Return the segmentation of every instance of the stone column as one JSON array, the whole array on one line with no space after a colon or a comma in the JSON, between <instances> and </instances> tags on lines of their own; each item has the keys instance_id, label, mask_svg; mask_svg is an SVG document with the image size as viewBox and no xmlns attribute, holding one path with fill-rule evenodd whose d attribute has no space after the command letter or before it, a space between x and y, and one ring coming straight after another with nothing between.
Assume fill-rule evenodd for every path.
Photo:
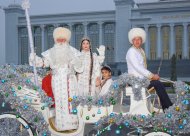
<instances>
[{"instance_id":1,"label":"stone column","mask_svg":"<svg viewBox=\"0 0 190 136\"><path fill-rule=\"evenodd\" d=\"M103 22L101 21L98 22L99 26L99 45L102 45L103 43L103 26L102 28Z\"/></svg>"},{"instance_id":2,"label":"stone column","mask_svg":"<svg viewBox=\"0 0 190 136\"><path fill-rule=\"evenodd\" d=\"M74 42L75 36L75 32L73 26L74 28L74 24L73 23L69 23L68 25L71 32L71 33L70 46L71 44L74 48L75 47Z\"/></svg>"},{"instance_id":3,"label":"stone column","mask_svg":"<svg viewBox=\"0 0 190 136\"><path fill-rule=\"evenodd\" d=\"M147 24L145 25L144 26L144 27L146 34L145 49L145 51L147 59L150 59L150 53L149 40L149 31L148 30L149 26Z\"/></svg>"},{"instance_id":4,"label":"stone column","mask_svg":"<svg viewBox=\"0 0 190 136\"><path fill-rule=\"evenodd\" d=\"M88 36L88 28L87 30L88 26L88 22L84 22L82 23L84 27L84 36Z\"/></svg>"},{"instance_id":5,"label":"stone column","mask_svg":"<svg viewBox=\"0 0 190 136\"><path fill-rule=\"evenodd\" d=\"M132 22L131 23L132 14L133 13L131 13L135 3L134 4L134 0L114 0L115 4L115 22L116 26L115 39L115 45L114 50L115 62L118 63L122 62L126 63L126 55L127 51L131 46L127 37L128 33L131 28Z\"/></svg>"},{"instance_id":6,"label":"stone column","mask_svg":"<svg viewBox=\"0 0 190 136\"><path fill-rule=\"evenodd\" d=\"M162 57L162 49L161 36L161 24L157 24L156 27L157 25L157 59L161 59Z\"/></svg>"},{"instance_id":7,"label":"stone column","mask_svg":"<svg viewBox=\"0 0 190 136\"><path fill-rule=\"evenodd\" d=\"M170 49L169 54L170 58L174 55L172 54L176 54L175 40L174 42L175 38L174 29L174 24L170 24Z\"/></svg>"},{"instance_id":8,"label":"stone column","mask_svg":"<svg viewBox=\"0 0 190 136\"><path fill-rule=\"evenodd\" d=\"M182 53L183 56L181 57L184 59L188 59L189 58L189 54L188 43L188 35L187 28L188 24L187 23L183 23L183 40Z\"/></svg>"},{"instance_id":9,"label":"stone column","mask_svg":"<svg viewBox=\"0 0 190 136\"><path fill-rule=\"evenodd\" d=\"M43 53L46 49L45 44L45 25L43 23L41 26L40 24L41 32L41 41L42 51Z\"/></svg>"}]
</instances>

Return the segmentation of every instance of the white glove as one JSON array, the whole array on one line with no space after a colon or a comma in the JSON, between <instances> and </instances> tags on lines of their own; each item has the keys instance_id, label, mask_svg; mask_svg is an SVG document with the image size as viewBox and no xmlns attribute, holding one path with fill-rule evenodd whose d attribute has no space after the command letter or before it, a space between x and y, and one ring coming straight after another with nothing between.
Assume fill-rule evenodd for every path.
<instances>
[{"instance_id":1,"label":"white glove","mask_svg":"<svg viewBox=\"0 0 190 136\"><path fill-rule=\"evenodd\" d=\"M98 49L97 47L97 50L100 56L105 56L105 46L104 45L100 45Z\"/></svg>"},{"instance_id":2,"label":"white glove","mask_svg":"<svg viewBox=\"0 0 190 136\"><path fill-rule=\"evenodd\" d=\"M34 62L36 61L36 66L38 67L42 67L43 66L43 62L42 58L38 57L35 53L33 54L34 53L30 53L29 58L29 64L30 66L34 66ZM36 60L35 61L35 59L36 59Z\"/></svg>"}]
</instances>

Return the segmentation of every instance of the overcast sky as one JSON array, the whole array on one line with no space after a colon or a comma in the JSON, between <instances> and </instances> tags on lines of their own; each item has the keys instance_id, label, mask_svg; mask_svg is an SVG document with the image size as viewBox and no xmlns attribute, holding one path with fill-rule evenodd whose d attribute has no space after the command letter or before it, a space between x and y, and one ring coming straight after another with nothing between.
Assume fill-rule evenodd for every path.
<instances>
[{"instance_id":1,"label":"overcast sky","mask_svg":"<svg viewBox=\"0 0 190 136\"><path fill-rule=\"evenodd\" d=\"M107 10L113 9L115 8L114 4L114 0L30 0L31 6L31 14L39 14L52 13L69 12L87 11ZM5 6L9 5L11 3L19 3L19 4L23 1L21 0L0 0L0 5ZM159 0L135 0L135 2L150 2L157 1Z\"/></svg>"},{"instance_id":2,"label":"overcast sky","mask_svg":"<svg viewBox=\"0 0 190 136\"><path fill-rule=\"evenodd\" d=\"M96 11L109 10L113 10L115 9L114 0L30 0L31 6L29 11L30 15L49 14L63 13L80 12ZM4 26L4 12L1 8L0 11L0 49L1 51L5 49L1 46L5 44L4 38L5 40L4 31L5 33ZM0 0L0 7L6 7L7 6L10 4L16 3L19 4L23 1L21 0ZM159 0L135 0L135 2L139 3L146 2L154 2ZM2 57L2 53L0 51L0 60L1 58L5 59ZM1 60L0 63L1 65Z\"/></svg>"}]
</instances>

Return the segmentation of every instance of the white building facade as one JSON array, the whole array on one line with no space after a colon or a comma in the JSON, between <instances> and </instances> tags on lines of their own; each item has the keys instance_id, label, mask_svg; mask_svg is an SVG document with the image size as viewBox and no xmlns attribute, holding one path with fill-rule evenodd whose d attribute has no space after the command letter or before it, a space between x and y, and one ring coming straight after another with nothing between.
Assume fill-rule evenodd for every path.
<instances>
[{"instance_id":1,"label":"white building facade","mask_svg":"<svg viewBox=\"0 0 190 136\"><path fill-rule=\"evenodd\" d=\"M136 3L132 0L114 0L115 4L115 10L111 11L89 12L64 14L31 16L31 22L33 34L34 45L38 56L42 52L53 46L53 37L52 35L53 29L59 26L63 26L69 28L72 32L71 45L79 49L81 40L83 36L87 36L91 39L93 51L95 52L97 47L102 44L106 46L106 63L112 65L116 69L122 72L126 71L126 64L125 56L128 48L131 46L128 41L128 31L133 27L143 27L147 33L147 40L143 47L145 50L147 58L150 62L155 62L162 59L166 62L170 60L173 54L175 54L178 61L184 61L182 64L190 63L190 0L165 0L149 3ZM28 63L28 56L30 52L28 41L28 36L24 12L19 5L11 5L5 9L6 41L6 54L5 58L7 63L23 64ZM13 40L9 40L11 36ZM187 71L186 75L189 74Z\"/></svg>"}]
</instances>

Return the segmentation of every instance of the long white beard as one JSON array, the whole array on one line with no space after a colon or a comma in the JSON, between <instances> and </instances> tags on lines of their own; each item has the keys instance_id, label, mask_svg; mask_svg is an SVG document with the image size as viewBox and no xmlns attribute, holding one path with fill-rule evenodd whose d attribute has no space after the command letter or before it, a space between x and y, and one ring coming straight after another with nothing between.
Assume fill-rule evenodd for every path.
<instances>
[{"instance_id":1,"label":"long white beard","mask_svg":"<svg viewBox=\"0 0 190 136\"><path fill-rule=\"evenodd\" d=\"M51 56L53 64L59 67L66 65L64 64L69 64L69 63L73 58L73 54L69 47L71 45L65 44L60 44L62 45L58 44L55 44L51 52Z\"/></svg>"}]
</instances>

